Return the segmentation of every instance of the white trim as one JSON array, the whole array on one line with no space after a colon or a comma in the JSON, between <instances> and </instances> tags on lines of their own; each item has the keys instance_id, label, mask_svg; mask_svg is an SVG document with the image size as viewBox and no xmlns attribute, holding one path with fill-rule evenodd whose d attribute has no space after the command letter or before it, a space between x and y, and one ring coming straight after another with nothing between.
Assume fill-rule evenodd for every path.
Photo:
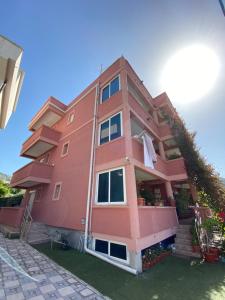
<instances>
[{"instance_id":1,"label":"white trim","mask_svg":"<svg viewBox=\"0 0 225 300\"><path fill-rule=\"evenodd\" d=\"M75 116L75 112L73 109L71 112L70 110L67 120L67 125L69 125L74 122ZM73 114L72 122L70 119Z\"/></svg>"},{"instance_id":2,"label":"white trim","mask_svg":"<svg viewBox=\"0 0 225 300\"><path fill-rule=\"evenodd\" d=\"M118 74L115 76L102 87L101 86L100 99L100 104L101 104L108 100L111 96L111 89L110 85L112 81L118 77L119 81L119 90L117 91L118 93L121 89L120 76L120 74ZM108 86L109 86L109 97L102 102L102 94L103 90Z\"/></svg>"},{"instance_id":3,"label":"white trim","mask_svg":"<svg viewBox=\"0 0 225 300\"><path fill-rule=\"evenodd\" d=\"M94 250L95 251L100 254L104 256L106 256L114 260L116 260L124 263L129 264L130 260L129 253L127 247L128 246L124 243L119 242L110 240L106 240L101 238L94 238L93 242ZM126 250L126 260L118 258L114 256L110 255L110 247L111 243L119 245L125 246ZM100 252L96 250L96 240L98 240L108 242L108 252L107 254Z\"/></svg>"},{"instance_id":4,"label":"white trim","mask_svg":"<svg viewBox=\"0 0 225 300\"><path fill-rule=\"evenodd\" d=\"M95 204L100 206L103 205L126 205L127 203L126 187L126 183L125 176L126 176L125 171L125 167L123 166L119 167L117 167L112 169L108 169L108 170L98 172L96 178L96 182L95 199ZM114 171L119 170L122 169L123 177L123 191L124 201L116 202L110 202L110 192L111 182L110 184L111 172ZM98 202L98 198L99 180L99 174L109 173L108 180L109 180L108 185L108 202Z\"/></svg>"},{"instance_id":5,"label":"white trim","mask_svg":"<svg viewBox=\"0 0 225 300\"><path fill-rule=\"evenodd\" d=\"M69 149L69 145L70 141L65 142L62 146L61 155L61 157L64 157L68 155ZM68 145L67 150L67 151L68 152L64 153L63 152L65 145Z\"/></svg>"},{"instance_id":6,"label":"white trim","mask_svg":"<svg viewBox=\"0 0 225 300\"><path fill-rule=\"evenodd\" d=\"M56 182L54 188L52 200L55 201L59 200L61 193L62 186L62 182ZM58 196L56 199L55 196L56 188L59 184L60 188L59 191Z\"/></svg>"},{"instance_id":7,"label":"white trim","mask_svg":"<svg viewBox=\"0 0 225 300\"><path fill-rule=\"evenodd\" d=\"M123 136L123 120L122 111L121 111L119 112L118 112L114 114L108 118L99 123L98 134L98 146L104 145L105 144L111 141L112 141L111 138L111 119L117 115L120 114L120 127L121 135L115 139L112 140L116 140L118 138ZM102 144L100 144L101 138L101 125L106 122L109 121L109 141L106 142Z\"/></svg>"}]
</instances>

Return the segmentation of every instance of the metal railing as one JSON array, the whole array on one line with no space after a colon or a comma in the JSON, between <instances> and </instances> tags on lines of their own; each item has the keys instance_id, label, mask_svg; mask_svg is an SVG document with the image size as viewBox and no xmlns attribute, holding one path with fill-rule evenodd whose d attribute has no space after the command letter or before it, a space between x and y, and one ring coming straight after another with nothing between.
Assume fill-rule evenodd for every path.
<instances>
[{"instance_id":1,"label":"metal railing","mask_svg":"<svg viewBox=\"0 0 225 300\"><path fill-rule=\"evenodd\" d=\"M33 219L29 210L27 206L24 212L23 219L21 224L20 233L20 238L24 240L27 240L28 234L30 230L33 220Z\"/></svg>"},{"instance_id":2,"label":"metal railing","mask_svg":"<svg viewBox=\"0 0 225 300\"><path fill-rule=\"evenodd\" d=\"M194 206L195 218L195 227L199 243L200 248L203 254L206 251L209 244L209 239L207 233L207 232L202 226L202 219L198 204L196 204L195 208Z\"/></svg>"}]
</instances>

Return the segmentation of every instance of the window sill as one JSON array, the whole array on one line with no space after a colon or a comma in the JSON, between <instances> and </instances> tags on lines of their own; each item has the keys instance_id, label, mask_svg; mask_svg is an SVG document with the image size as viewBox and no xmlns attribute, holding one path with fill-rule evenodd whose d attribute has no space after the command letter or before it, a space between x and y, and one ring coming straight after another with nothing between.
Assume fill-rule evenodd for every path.
<instances>
[{"instance_id":1,"label":"window sill","mask_svg":"<svg viewBox=\"0 0 225 300\"><path fill-rule=\"evenodd\" d=\"M105 146L113 143L119 140L124 139L124 136L121 136L113 140L107 142L103 144L97 146L96 149L101 148Z\"/></svg>"},{"instance_id":2,"label":"window sill","mask_svg":"<svg viewBox=\"0 0 225 300\"><path fill-rule=\"evenodd\" d=\"M128 208L128 206L125 202L125 204L95 204L91 207L94 208Z\"/></svg>"}]
</instances>

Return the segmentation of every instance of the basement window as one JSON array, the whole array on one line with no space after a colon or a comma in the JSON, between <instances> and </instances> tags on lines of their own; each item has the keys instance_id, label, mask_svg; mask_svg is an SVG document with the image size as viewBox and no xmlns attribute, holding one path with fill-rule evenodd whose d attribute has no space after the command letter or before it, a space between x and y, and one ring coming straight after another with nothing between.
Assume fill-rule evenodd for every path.
<instances>
[{"instance_id":1,"label":"basement window","mask_svg":"<svg viewBox=\"0 0 225 300\"><path fill-rule=\"evenodd\" d=\"M117 77L116 77L111 81L102 89L101 98L101 103L105 102L105 101L113 95L120 90L120 79L118 75Z\"/></svg>"},{"instance_id":2,"label":"basement window","mask_svg":"<svg viewBox=\"0 0 225 300\"><path fill-rule=\"evenodd\" d=\"M109 241L102 240L98 239L95 239L95 251L105 254L115 259L126 261L128 261L127 249L126 245L113 242Z\"/></svg>"}]
</instances>

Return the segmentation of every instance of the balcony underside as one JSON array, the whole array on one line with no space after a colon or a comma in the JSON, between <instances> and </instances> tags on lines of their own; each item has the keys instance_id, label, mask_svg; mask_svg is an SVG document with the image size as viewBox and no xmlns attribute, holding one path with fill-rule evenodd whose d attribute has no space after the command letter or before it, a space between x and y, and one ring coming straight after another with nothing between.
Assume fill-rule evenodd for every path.
<instances>
[{"instance_id":1,"label":"balcony underside","mask_svg":"<svg viewBox=\"0 0 225 300\"><path fill-rule=\"evenodd\" d=\"M51 127L56 123L64 116L67 106L63 104L63 103L52 97L50 97L45 104L32 120L29 126L30 130L34 131L38 130L41 126L45 125L46 126Z\"/></svg>"},{"instance_id":2,"label":"balcony underside","mask_svg":"<svg viewBox=\"0 0 225 300\"><path fill-rule=\"evenodd\" d=\"M53 168L53 166L35 161L34 161L29 164L18 170L13 174L11 181L11 186L13 187L24 188L28 188L41 184L49 184L51 181L51 176Z\"/></svg>"},{"instance_id":3,"label":"balcony underside","mask_svg":"<svg viewBox=\"0 0 225 300\"><path fill-rule=\"evenodd\" d=\"M26 151L21 153L21 157L22 156L30 158L36 158L42 155L56 146L55 144L51 144L47 142L39 140L35 143Z\"/></svg>"},{"instance_id":4,"label":"balcony underside","mask_svg":"<svg viewBox=\"0 0 225 300\"><path fill-rule=\"evenodd\" d=\"M21 154L21 156L23 156L31 158L37 158L53 148L54 147L58 145L59 138L61 133L51 128L46 126L42 126L29 137L25 142L22 147Z\"/></svg>"}]
</instances>

